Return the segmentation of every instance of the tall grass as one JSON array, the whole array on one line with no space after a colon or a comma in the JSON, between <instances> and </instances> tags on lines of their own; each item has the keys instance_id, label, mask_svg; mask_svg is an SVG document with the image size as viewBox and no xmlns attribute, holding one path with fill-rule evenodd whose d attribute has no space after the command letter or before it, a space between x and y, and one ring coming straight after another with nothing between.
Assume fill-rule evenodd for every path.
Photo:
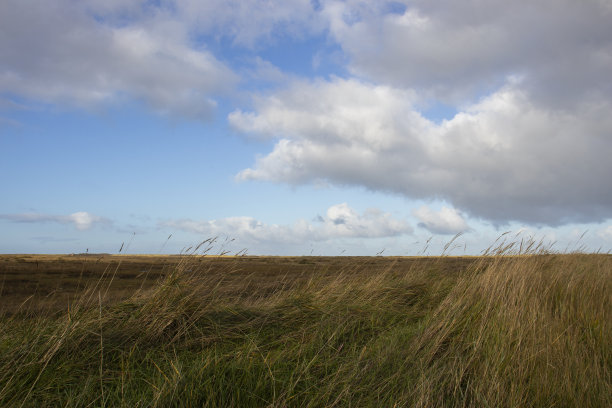
<instances>
[{"instance_id":1,"label":"tall grass","mask_svg":"<svg viewBox=\"0 0 612 408\"><path fill-rule=\"evenodd\" d=\"M2 317L0 328L0 406L15 407L63 406L164 407L404 406L441 407L485 406L496 407L612 407L612 259L608 254L556 254L536 244L500 243L465 271L443 272L443 258L430 258L408 271L397 271L392 261L376 269L353 261L335 270L322 270L305 277L288 277L263 285L258 277L230 267L223 273L213 273L195 255L187 256L150 290L136 292L130 299L119 302L106 302L104 282L90 288L62 314L52 316L20 314Z\"/></svg>"}]
</instances>

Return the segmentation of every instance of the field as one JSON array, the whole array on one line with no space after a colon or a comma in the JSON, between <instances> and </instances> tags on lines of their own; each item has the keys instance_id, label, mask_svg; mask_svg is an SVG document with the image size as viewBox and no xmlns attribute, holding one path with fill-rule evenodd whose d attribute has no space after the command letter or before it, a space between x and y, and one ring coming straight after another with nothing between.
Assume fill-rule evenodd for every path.
<instances>
[{"instance_id":1,"label":"field","mask_svg":"<svg viewBox=\"0 0 612 408\"><path fill-rule=\"evenodd\" d=\"M0 255L0 406L13 407L287 407L395 407L612 407L612 256L604 254L559 254L541 250L514 251L501 247L484 257L218 257L193 254L180 256L74 255Z\"/></svg>"}]
</instances>

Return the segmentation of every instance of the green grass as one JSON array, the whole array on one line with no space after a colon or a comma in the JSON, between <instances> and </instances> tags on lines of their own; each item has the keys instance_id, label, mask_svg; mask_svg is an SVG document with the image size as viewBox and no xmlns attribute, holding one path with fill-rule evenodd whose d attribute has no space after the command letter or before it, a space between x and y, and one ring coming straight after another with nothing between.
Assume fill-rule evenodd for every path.
<instances>
[{"instance_id":1,"label":"green grass","mask_svg":"<svg viewBox=\"0 0 612 408\"><path fill-rule=\"evenodd\" d=\"M392 261L375 267L349 261L335 270L316 271L306 279L279 279L274 286L258 284L258 276L233 269L214 273L194 256L187 256L151 289L116 303L105 302L103 281L82 294L65 312L51 315L21 313L2 317L0 328L0 406L15 407L265 407L392 406L451 407L612 407L612 260L609 255L555 254L529 250L527 255L512 256L512 250L501 248L496 254L475 259L468 269L450 273L443 267L446 257L432 258L408 270L398 270Z\"/></svg>"}]
</instances>

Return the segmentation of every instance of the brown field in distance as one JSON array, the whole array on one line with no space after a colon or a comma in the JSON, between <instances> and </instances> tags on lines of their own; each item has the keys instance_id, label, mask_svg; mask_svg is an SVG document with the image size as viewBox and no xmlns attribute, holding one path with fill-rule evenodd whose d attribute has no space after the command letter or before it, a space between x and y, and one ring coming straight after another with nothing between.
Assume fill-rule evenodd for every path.
<instances>
[{"instance_id":1,"label":"brown field in distance","mask_svg":"<svg viewBox=\"0 0 612 408\"><path fill-rule=\"evenodd\" d=\"M549 406L612 407L611 354L612 256L608 254L554 253L532 242L502 243L487 257L277 257L196 255L156 256L92 254L84 255L0 255L0 406L149 406L320 407L337 406L506 407Z\"/></svg>"},{"instance_id":2,"label":"brown field in distance","mask_svg":"<svg viewBox=\"0 0 612 408\"><path fill-rule=\"evenodd\" d=\"M238 287L242 287L246 277L257 285L259 291L266 288L272 292L300 280L306 280L327 275L331 279L339 272L353 269L356 274L372 274L391 267L399 274L415 269L429 268L438 272L453 274L463 271L478 258L474 257L330 257L308 256L299 257L277 256L234 256L136 255L85 254L69 255L16 254L12 255L0 255L0 314L22 311L51 313L66 310L72 300L86 289L98 284L101 291L106 292L105 303L112 303L126 299L138 291L149 289L182 261L189 260L190 267L203 274L223 274L225 280L224 288L229 294Z\"/></svg>"}]
</instances>

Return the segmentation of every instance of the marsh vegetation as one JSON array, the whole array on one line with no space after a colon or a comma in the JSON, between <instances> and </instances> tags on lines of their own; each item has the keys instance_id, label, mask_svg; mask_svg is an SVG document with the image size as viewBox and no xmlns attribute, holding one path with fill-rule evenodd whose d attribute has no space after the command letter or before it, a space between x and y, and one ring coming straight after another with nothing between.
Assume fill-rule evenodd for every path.
<instances>
[{"instance_id":1,"label":"marsh vegetation","mask_svg":"<svg viewBox=\"0 0 612 408\"><path fill-rule=\"evenodd\" d=\"M604 254L558 253L535 248L516 250L518 246L500 247L481 257L213 257L194 253L177 257L70 257L2 256L0 262L3 276L0 329L0 406L125 407L327 407L331 406L512 407L612 407L612 256Z\"/></svg>"}]
</instances>

